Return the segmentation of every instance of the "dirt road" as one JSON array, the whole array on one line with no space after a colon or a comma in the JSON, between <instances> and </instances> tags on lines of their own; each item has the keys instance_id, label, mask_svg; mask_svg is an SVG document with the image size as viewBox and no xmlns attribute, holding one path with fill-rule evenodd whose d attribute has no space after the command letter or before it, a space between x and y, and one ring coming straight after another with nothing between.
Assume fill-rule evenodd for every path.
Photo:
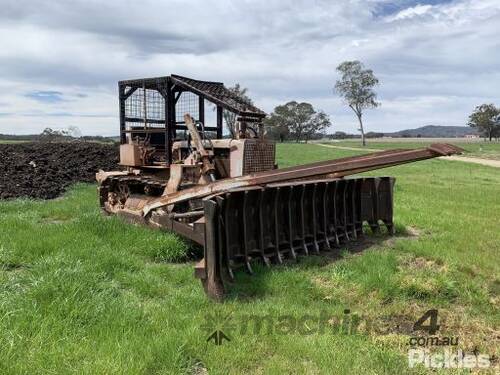
<instances>
[{"instance_id":1,"label":"dirt road","mask_svg":"<svg viewBox=\"0 0 500 375\"><path fill-rule=\"evenodd\" d=\"M494 167L500 168L500 160L496 160L479 158L475 157L457 156L447 156L449 157L444 157L443 160L450 160L459 161L478 164Z\"/></svg>"}]
</instances>

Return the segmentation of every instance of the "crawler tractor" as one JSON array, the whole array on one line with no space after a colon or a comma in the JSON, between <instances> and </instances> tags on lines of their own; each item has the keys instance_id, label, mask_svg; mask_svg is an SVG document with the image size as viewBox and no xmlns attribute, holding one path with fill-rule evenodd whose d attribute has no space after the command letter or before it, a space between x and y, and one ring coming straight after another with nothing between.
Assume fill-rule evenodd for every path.
<instances>
[{"instance_id":1,"label":"crawler tractor","mask_svg":"<svg viewBox=\"0 0 500 375\"><path fill-rule=\"evenodd\" d=\"M97 172L100 206L106 213L119 215L131 221L178 233L204 247L204 257L195 265L194 275L201 280L207 294L217 300L223 299L227 283L235 279L235 270L242 268L251 274L254 261L258 260L269 266L303 255L316 254L336 248L341 244L364 236L364 227L376 231L383 225L393 234L393 177L348 177L358 173L420 160L460 153L460 149L448 144L435 144L427 148L412 150L392 150L280 169L275 165L275 144L265 139L262 121L266 114L219 83L196 80L176 75L162 77L123 81L119 82L120 132L120 162L122 171ZM223 127L224 118L233 120L234 124L226 136Z\"/></svg>"}]
</instances>

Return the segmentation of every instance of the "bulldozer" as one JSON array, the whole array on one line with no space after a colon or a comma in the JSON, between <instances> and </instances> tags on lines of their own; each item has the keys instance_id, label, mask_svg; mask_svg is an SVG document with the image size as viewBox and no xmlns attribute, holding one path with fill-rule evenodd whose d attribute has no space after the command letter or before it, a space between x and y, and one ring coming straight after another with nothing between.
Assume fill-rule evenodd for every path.
<instances>
[{"instance_id":1,"label":"bulldozer","mask_svg":"<svg viewBox=\"0 0 500 375\"><path fill-rule=\"evenodd\" d=\"M105 213L118 215L131 222L177 233L203 247L203 258L194 266L194 276L200 279L207 295L218 301L222 300L241 269L252 274L255 261L270 266L306 255L334 251L345 243L363 238L367 232L383 230L389 234L394 233L393 212L393 192L395 179L391 177L353 176L364 172L411 162L460 153L462 149L448 144L436 144L420 149L397 149L279 169L275 162L276 145L266 138L263 123L266 113L218 82L202 81L173 74L169 76L119 81L120 155L121 171L100 171L96 174L100 206ZM224 118L232 120L231 133L223 128Z\"/></svg>"}]
</instances>

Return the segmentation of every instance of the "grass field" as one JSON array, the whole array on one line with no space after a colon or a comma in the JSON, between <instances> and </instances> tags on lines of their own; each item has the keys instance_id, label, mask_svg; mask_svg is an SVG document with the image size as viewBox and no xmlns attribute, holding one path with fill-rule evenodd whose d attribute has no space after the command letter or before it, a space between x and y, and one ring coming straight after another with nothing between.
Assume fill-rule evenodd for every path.
<instances>
[{"instance_id":1,"label":"grass field","mask_svg":"<svg viewBox=\"0 0 500 375\"><path fill-rule=\"evenodd\" d=\"M11 144L24 143L28 141L18 140L12 140L0 139L0 144Z\"/></svg>"},{"instance_id":2,"label":"grass field","mask_svg":"<svg viewBox=\"0 0 500 375\"><path fill-rule=\"evenodd\" d=\"M18 200L0 203L0 374L54 373L143 373L239 374L243 373L372 374L428 373L424 367L409 369L407 357L409 330L405 328L430 308L438 309L442 335L459 337L462 350L476 349L481 353L499 356L500 296L500 193L500 174L498 169L457 162L430 160L386 169L371 175L395 175L395 217L398 233L394 238L376 236L364 251L355 253L342 249L340 258L310 256L294 263L268 269L257 267L255 276L237 275L238 281L225 304L216 304L207 300L198 282L193 277L193 260L198 250L173 235L128 225L113 217L103 217L98 210L95 185L77 185L62 198L51 201ZM311 145L282 144L278 148L278 161L281 166L352 155L358 152L332 149ZM275 319L284 316L307 319L300 330L255 333L242 328L243 322L263 318ZM223 330L232 339L219 347L206 341L212 327L206 317L229 316L235 326L224 325ZM366 329L350 334L338 328L335 322L347 308L362 319ZM313 328L316 317L327 324L321 333ZM367 330L368 322L373 326L386 328L383 333ZM442 373L469 373L461 370L443 370Z\"/></svg>"},{"instance_id":3,"label":"grass field","mask_svg":"<svg viewBox=\"0 0 500 375\"><path fill-rule=\"evenodd\" d=\"M500 160L500 142L495 141L491 142L476 139L470 140L451 138L434 140L427 138L423 139L413 138L408 139L383 139L367 140L367 148L374 149L410 148L415 148L424 147L437 142L445 142L454 144L464 149L465 151L465 156L470 156L498 160ZM354 140L346 140L330 142L326 141L322 143L345 147L362 147L359 139Z\"/></svg>"}]
</instances>

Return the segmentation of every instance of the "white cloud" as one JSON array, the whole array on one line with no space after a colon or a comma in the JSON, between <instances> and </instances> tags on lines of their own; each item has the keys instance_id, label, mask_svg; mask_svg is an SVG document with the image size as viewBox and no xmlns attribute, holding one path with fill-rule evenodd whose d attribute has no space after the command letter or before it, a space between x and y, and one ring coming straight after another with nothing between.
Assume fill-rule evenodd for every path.
<instances>
[{"instance_id":1,"label":"white cloud","mask_svg":"<svg viewBox=\"0 0 500 375\"><path fill-rule=\"evenodd\" d=\"M388 17L388 21L404 20L405 19L421 16L428 13L433 7L432 5L418 5L413 7L407 8L399 12L395 15L390 17Z\"/></svg>"},{"instance_id":2,"label":"white cloud","mask_svg":"<svg viewBox=\"0 0 500 375\"><path fill-rule=\"evenodd\" d=\"M333 93L336 66L345 59L359 59L376 72L382 82L378 90L382 106L365 114L368 130L393 130L430 124L464 125L468 114L475 106L484 102L499 102L500 71L499 2L494 0L457 0L442 4L421 2L382 16L374 15L379 1L343 0L335 2L298 0L289 2L267 0L234 2L228 0L143 2L124 1L43 1L7 0L0 15L0 64L3 73L0 79L0 133L22 133L39 132L46 126L60 127L78 125L84 134L116 134L118 130L116 82L121 79L162 75L175 73L202 79L222 81L229 85L239 82L249 90L256 103L267 111L286 100L305 100L328 112L337 130L356 132L355 118ZM26 93L36 91L59 91L69 100L41 104L26 97Z\"/></svg>"}]
</instances>

